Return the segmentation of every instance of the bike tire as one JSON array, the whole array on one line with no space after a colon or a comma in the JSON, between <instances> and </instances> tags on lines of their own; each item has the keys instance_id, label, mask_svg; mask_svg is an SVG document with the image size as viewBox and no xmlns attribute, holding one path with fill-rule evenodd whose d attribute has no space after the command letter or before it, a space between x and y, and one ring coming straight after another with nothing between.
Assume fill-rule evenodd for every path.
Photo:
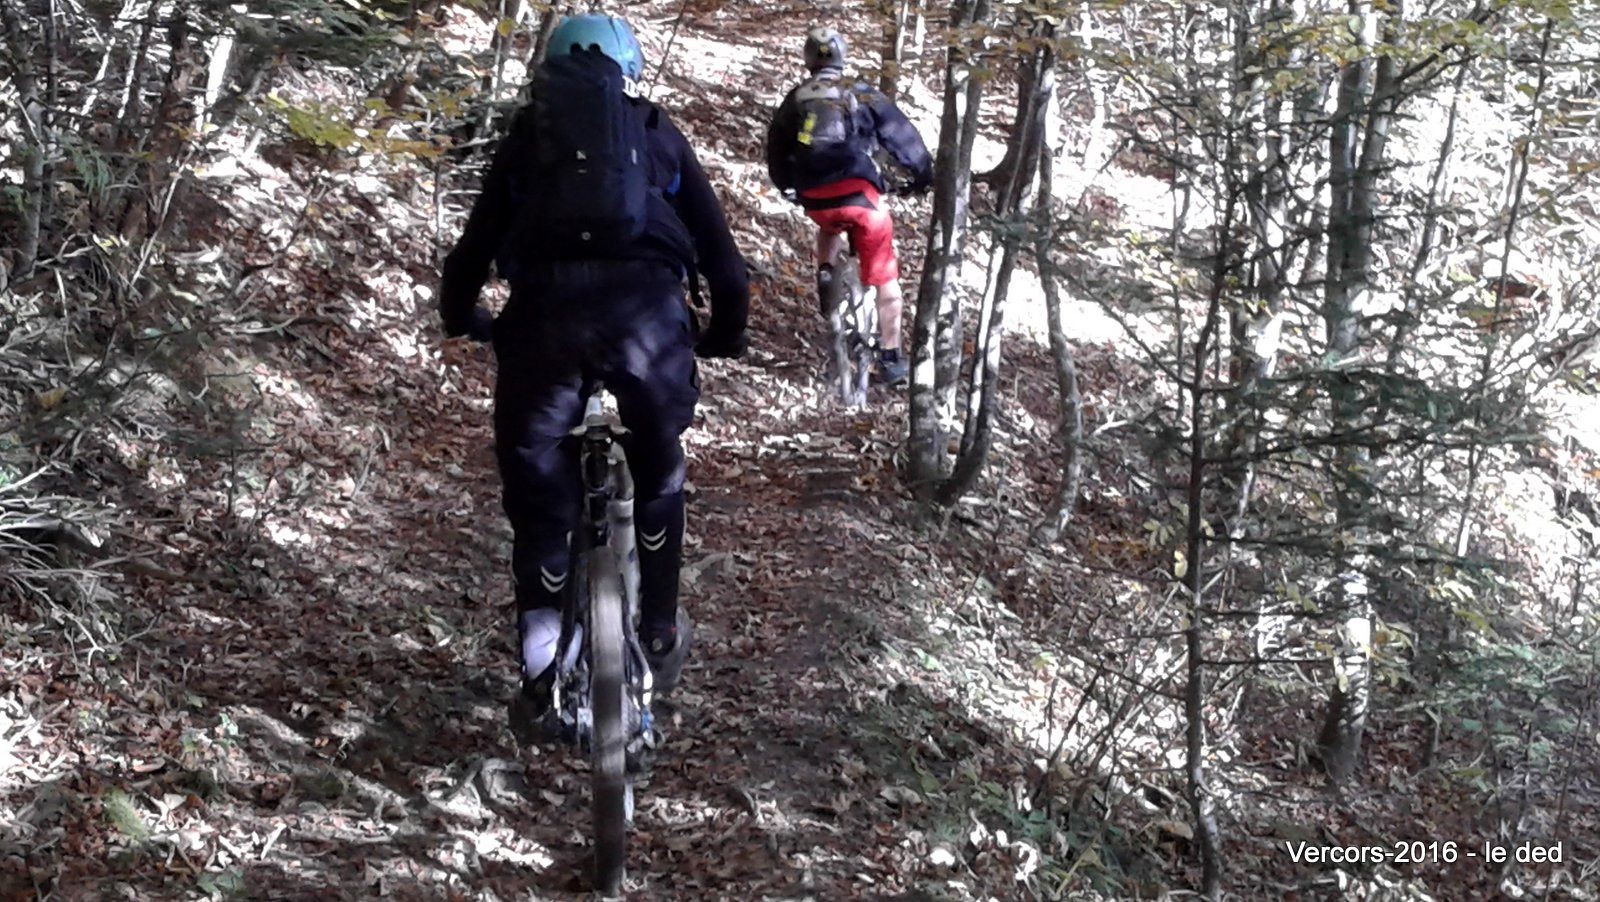
<instances>
[{"instance_id":1,"label":"bike tire","mask_svg":"<svg viewBox=\"0 0 1600 902\"><path fill-rule=\"evenodd\" d=\"M590 593L589 621L592 711L591 769L595 848L595 884L598 892L609 894L619 892L625 871L629 781L626 772L627 725L625 687L626 638L625 634L623 583L614 554L602 547L590 555L588 588Z\"/></svg>"},{"instance_id":2,"label":"bike tire","mask_svg":"<svg viewBox=\"0 0 1600 902\"><path fill-rule=\"evenodd\" d=\"M862 307L866 291L860 280L859 260L851 253L837 269L836 277L841 287L841 298L833 314L835 371L841 403L850 408L858 408L864 405L870 355L862 353L862 347L871 341L871 336L862 332L863 318Z\"/></svg>"},{"instance_id":3,"label":"bike tire","mask_svg":"<svg viewBox=\"0 0 1600 902\"><path fill-rule=\"evenodd\" d=\"M843 319L843 310L837 310L832 314L831 321L833 337L832 341L834 385L841 403L851 406L854 398L853 391L854 384L852 343Z\"/></svg>"}]
</instances>

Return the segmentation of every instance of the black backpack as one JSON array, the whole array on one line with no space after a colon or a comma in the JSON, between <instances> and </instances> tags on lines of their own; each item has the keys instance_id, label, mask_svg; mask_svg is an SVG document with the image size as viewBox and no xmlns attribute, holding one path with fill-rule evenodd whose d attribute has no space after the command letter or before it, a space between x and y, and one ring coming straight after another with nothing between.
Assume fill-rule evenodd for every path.
<instances>
[{"instance_id":1,"label":"black backpack","mask_svg":"<svg viewBox=\"0 0 1600 902\"><path fill-rule=\"evenodd\" d=\"M796 88L794 97L800 116L800 124L796 136L796 162L805 170L818 164L830 164L870 152L858 129L856 115L859 104L854 90L837 74L823 74L815 77Z\"/></svg>"},{"instance_id":2,"label":"black backpack","mask_svg":"<svg viewBox=\"0 0 1600 902\"><path fill-rule=\"evenodd\" d=\"M525 218L529 229L554 255L577 258L625 256L644 236L651 217L651 188L645 115L624 93L624 76L616 62L595 50L575 49L572 53L548 59L542 67L532 100L536 139L534 158L537 202Z\"/></svg>"}]
</instances>

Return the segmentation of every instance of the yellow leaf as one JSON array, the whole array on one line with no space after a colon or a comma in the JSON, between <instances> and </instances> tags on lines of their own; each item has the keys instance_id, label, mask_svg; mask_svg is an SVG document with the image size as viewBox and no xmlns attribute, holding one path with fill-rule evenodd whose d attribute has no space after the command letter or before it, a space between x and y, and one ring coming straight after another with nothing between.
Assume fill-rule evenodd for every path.
<instances>
[{"instance_id":1,"label":"yellow leaf","mask_svg":"<svg viewBox=\"0 0 1600 902\"><path fill-rule=\"evenodd\" d=\"M498 33L501 37L509 37L515 27L515 21L511 18L507 17L500 20L496 29Z\"/></svg>"},{"instance_id":2,"label":"yellow leaf","mask_svg":"<svg viewBox=\"0 0 1600 902\"><path fill-rule=\"evenodd\" d=\"M38 393L35 399L41 409L48 411L57 407L65 399L67 388L63 386Z\"/></svg>"}]
</instances>

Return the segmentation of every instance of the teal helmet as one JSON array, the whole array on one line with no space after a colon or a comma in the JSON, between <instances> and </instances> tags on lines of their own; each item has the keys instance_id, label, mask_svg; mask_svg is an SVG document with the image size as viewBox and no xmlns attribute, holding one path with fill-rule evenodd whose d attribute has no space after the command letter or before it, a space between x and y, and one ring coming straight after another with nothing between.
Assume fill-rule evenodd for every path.
<instances>
[{"instance_id":1,"label":"teal helmet","mask_svg":"<svg viewBox=\"0 0 1600 902\"><path fill-rule=\"evenodd\" d=\"M643 73L643 55L641 47L631 28L624 19L598 14L585 14L564 18L551 34L547 53L551 58L568 54L576 48L591 48L597 50L617 63L626 78L636 82Z\"/></svg>"}]
</instances>

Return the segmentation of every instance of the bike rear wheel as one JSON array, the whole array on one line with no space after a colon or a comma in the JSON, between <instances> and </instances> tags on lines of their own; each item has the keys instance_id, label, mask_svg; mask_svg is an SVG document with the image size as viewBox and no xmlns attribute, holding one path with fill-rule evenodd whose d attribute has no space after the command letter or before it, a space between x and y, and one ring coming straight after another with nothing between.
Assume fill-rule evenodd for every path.
<instances>
[{"instance_id":1,"label":"bike rear wheel","mask_svg":"<svg viewBox=\"0 0 1600 902\"><path fill-rule=\"evenodd\" d=\"M620 889L625 869L629 784L626 772L626 752L628 725L626 716L625 671L626 646L623 586L615 555L607 548L598 548L590 555L588 588L590 593L589 622L593 728L591 744L591 768L595 846L595 881L598 892L615 893Z\"/></svg>"},{"instance_id":2,"label":"bike rear wheel","mask_svg":"<svg viewBox=\"0 0 1600 902\"><path fill-rule=\"evenodd\" d=\"M860 283L858 259L852 253L837 267L838 301L830 317L833 334L833 347L835 384L842 402L847 408L864 406L871 362L871 341L875 330L875 311L867 312L867 289Z\"/></svg>"}]
</instances>

